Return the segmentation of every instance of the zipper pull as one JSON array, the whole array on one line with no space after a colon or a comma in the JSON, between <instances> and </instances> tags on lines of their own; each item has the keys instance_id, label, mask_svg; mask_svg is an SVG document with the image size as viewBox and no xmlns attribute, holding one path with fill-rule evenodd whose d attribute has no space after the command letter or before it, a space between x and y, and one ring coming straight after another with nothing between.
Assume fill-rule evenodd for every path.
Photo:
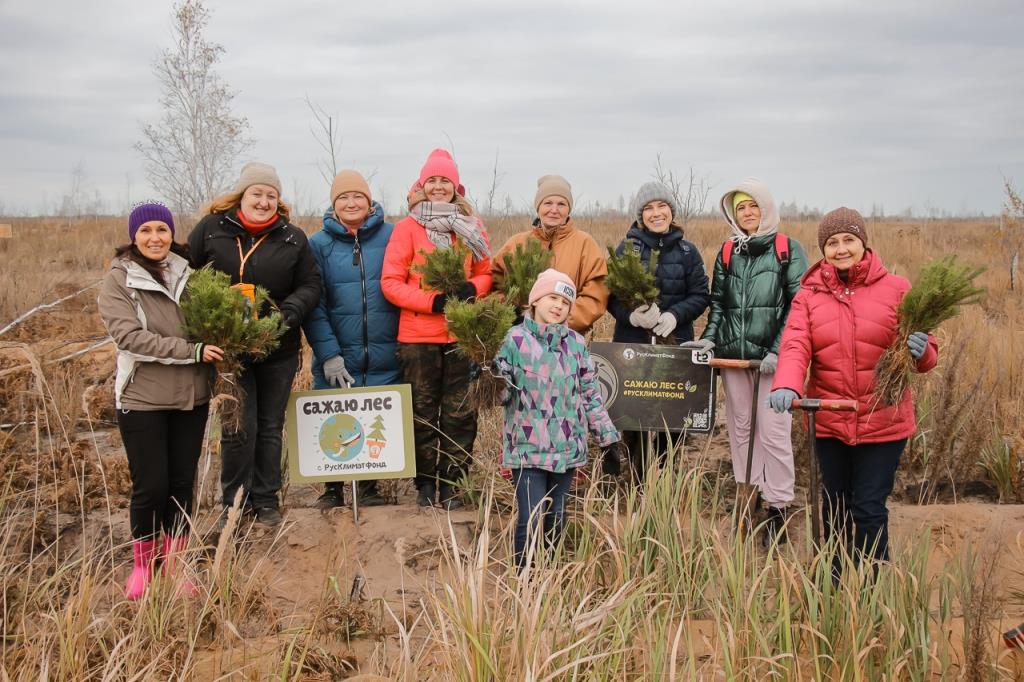
<instances>
[{"instance_id":1,"label":"zipper pull","mask_svg":"<svg viewBox=\"0 0 1024 682\"><path fill-rule=\"evenodd\" d=\"M353 250L352 265L354 266L358 266L361 258L361 247L358 238L356 236Z\"/></svg>"}]
</instances>

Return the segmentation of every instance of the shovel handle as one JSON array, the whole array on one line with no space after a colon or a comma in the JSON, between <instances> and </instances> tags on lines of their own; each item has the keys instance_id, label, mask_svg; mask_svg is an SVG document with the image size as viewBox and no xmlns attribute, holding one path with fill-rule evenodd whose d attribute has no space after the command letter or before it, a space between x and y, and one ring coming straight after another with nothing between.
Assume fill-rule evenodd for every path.
<instances>
[{"instance_id":1,"label":"shovel handle","mask_svg":"<svg viewBox=\"0 0 1024 682\"><path fill-rule=\"evenodd\" d=\"M723 358L713 358L707 363L713 368L748 369L755 369L760 367L760 361L756 360L727 359Z\"/></svg>"},{"instance_id":2,"label":"shovel handle","mask_svg":"<svg viewBox=\"0 0 1024 682\"><path fill-rule=\"evenodd\" d=\"M805 398L801 399L793 399L792 406L793 409L837 411L851 411L856 412L858 409L858 404L856 400L835 399L824 399Z\"/></svg>"}]
</instances>

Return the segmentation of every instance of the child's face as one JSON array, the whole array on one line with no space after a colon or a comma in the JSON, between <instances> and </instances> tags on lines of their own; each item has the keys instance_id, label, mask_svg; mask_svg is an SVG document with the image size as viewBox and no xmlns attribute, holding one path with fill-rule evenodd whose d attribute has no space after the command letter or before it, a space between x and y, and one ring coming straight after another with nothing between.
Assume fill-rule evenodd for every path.
<instances>
[{"instance_id":1,"label":"child's face","mask_svg":"<svg viewBox=\"0 0 1024 682\"><path fill-rule=\"evenodd\" d=\"M569 315L571 305L565 298L558 294L550 293L537 300L534 305L534 317L536 321L542 324L556 324L565 322Z\"/></svg>"}]
</instances>

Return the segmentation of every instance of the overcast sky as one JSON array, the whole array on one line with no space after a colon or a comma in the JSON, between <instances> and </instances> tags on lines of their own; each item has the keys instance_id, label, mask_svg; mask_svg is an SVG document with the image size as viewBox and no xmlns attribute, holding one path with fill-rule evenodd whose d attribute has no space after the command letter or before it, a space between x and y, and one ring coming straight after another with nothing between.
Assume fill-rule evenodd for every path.
<instances>
[{"instance_id":1,"label":"overcast sky","mask_svg":"<svg viewBox=\"0 0 1024 682\"><path fill-rule=\"evenodd\" d=\"M464 183L478 202L486 192L497 153L500 189L519 207L531 201L537 176L552 172L568 177L580 203L616 204L650 178L657 153L679 172L691 167L711 180L715 198L741 178L755 174L768 184L777 199L826 209L842 204L862 209L996 213L1002 208L1002 176L1024 183L1024 1L753 2L583 1L395 2L211 0L207 37L226 49L217 71L237 93L234 112L248 118L255 143L244 157L274 163L285 186L284 195L304 206L325 205L329 186L320 178L306 95L340 118L343 132L341 163L373 175L372 189L393 213L431 148L453 145ZM151 65L170 40L171 3L107 0L92 2L0 0L0 211L49 211L70 188L73 167L81 163L88 183L113 211L161 191L147 184L142 159L133 149L143 123L157 120L159 89Z\"/></svg>"}]
</instances>

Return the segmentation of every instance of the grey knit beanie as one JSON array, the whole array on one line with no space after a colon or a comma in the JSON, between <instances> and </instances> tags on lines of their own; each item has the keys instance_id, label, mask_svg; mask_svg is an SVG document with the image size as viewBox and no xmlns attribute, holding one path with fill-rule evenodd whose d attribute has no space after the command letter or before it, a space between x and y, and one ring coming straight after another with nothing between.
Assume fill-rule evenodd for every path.
<instances>
[{"instance_id":1,"label":"grey knit beanie","mask_svg":"<svg viewBox=\"0 0 1024 682\"><path fill-rule=\"evenodd\" d=\"M643 222L642 215L645 206L654 200L663 201L668 204L672 213L673 222L680 218L679 210L672 192L669 187L660 182L652 181L643 184L637 192L634 201L634 212L635 216L642 226Z\"/></svg>"},{"instance_id":2,"label":"grey knit beanie","mask_svg":"<svg viewBox=\"0 0 1024 682\"><path fill-rule=\"evenodd\" d=\"M240 193L244 192L247 188L253 185L260 184L271 186L277 191L279 195L282 194L281 183L275 168L269 164L254 161L248 163L243 166L239 179L236 185L235 190Z\"/></svg>"}]
</instances>

